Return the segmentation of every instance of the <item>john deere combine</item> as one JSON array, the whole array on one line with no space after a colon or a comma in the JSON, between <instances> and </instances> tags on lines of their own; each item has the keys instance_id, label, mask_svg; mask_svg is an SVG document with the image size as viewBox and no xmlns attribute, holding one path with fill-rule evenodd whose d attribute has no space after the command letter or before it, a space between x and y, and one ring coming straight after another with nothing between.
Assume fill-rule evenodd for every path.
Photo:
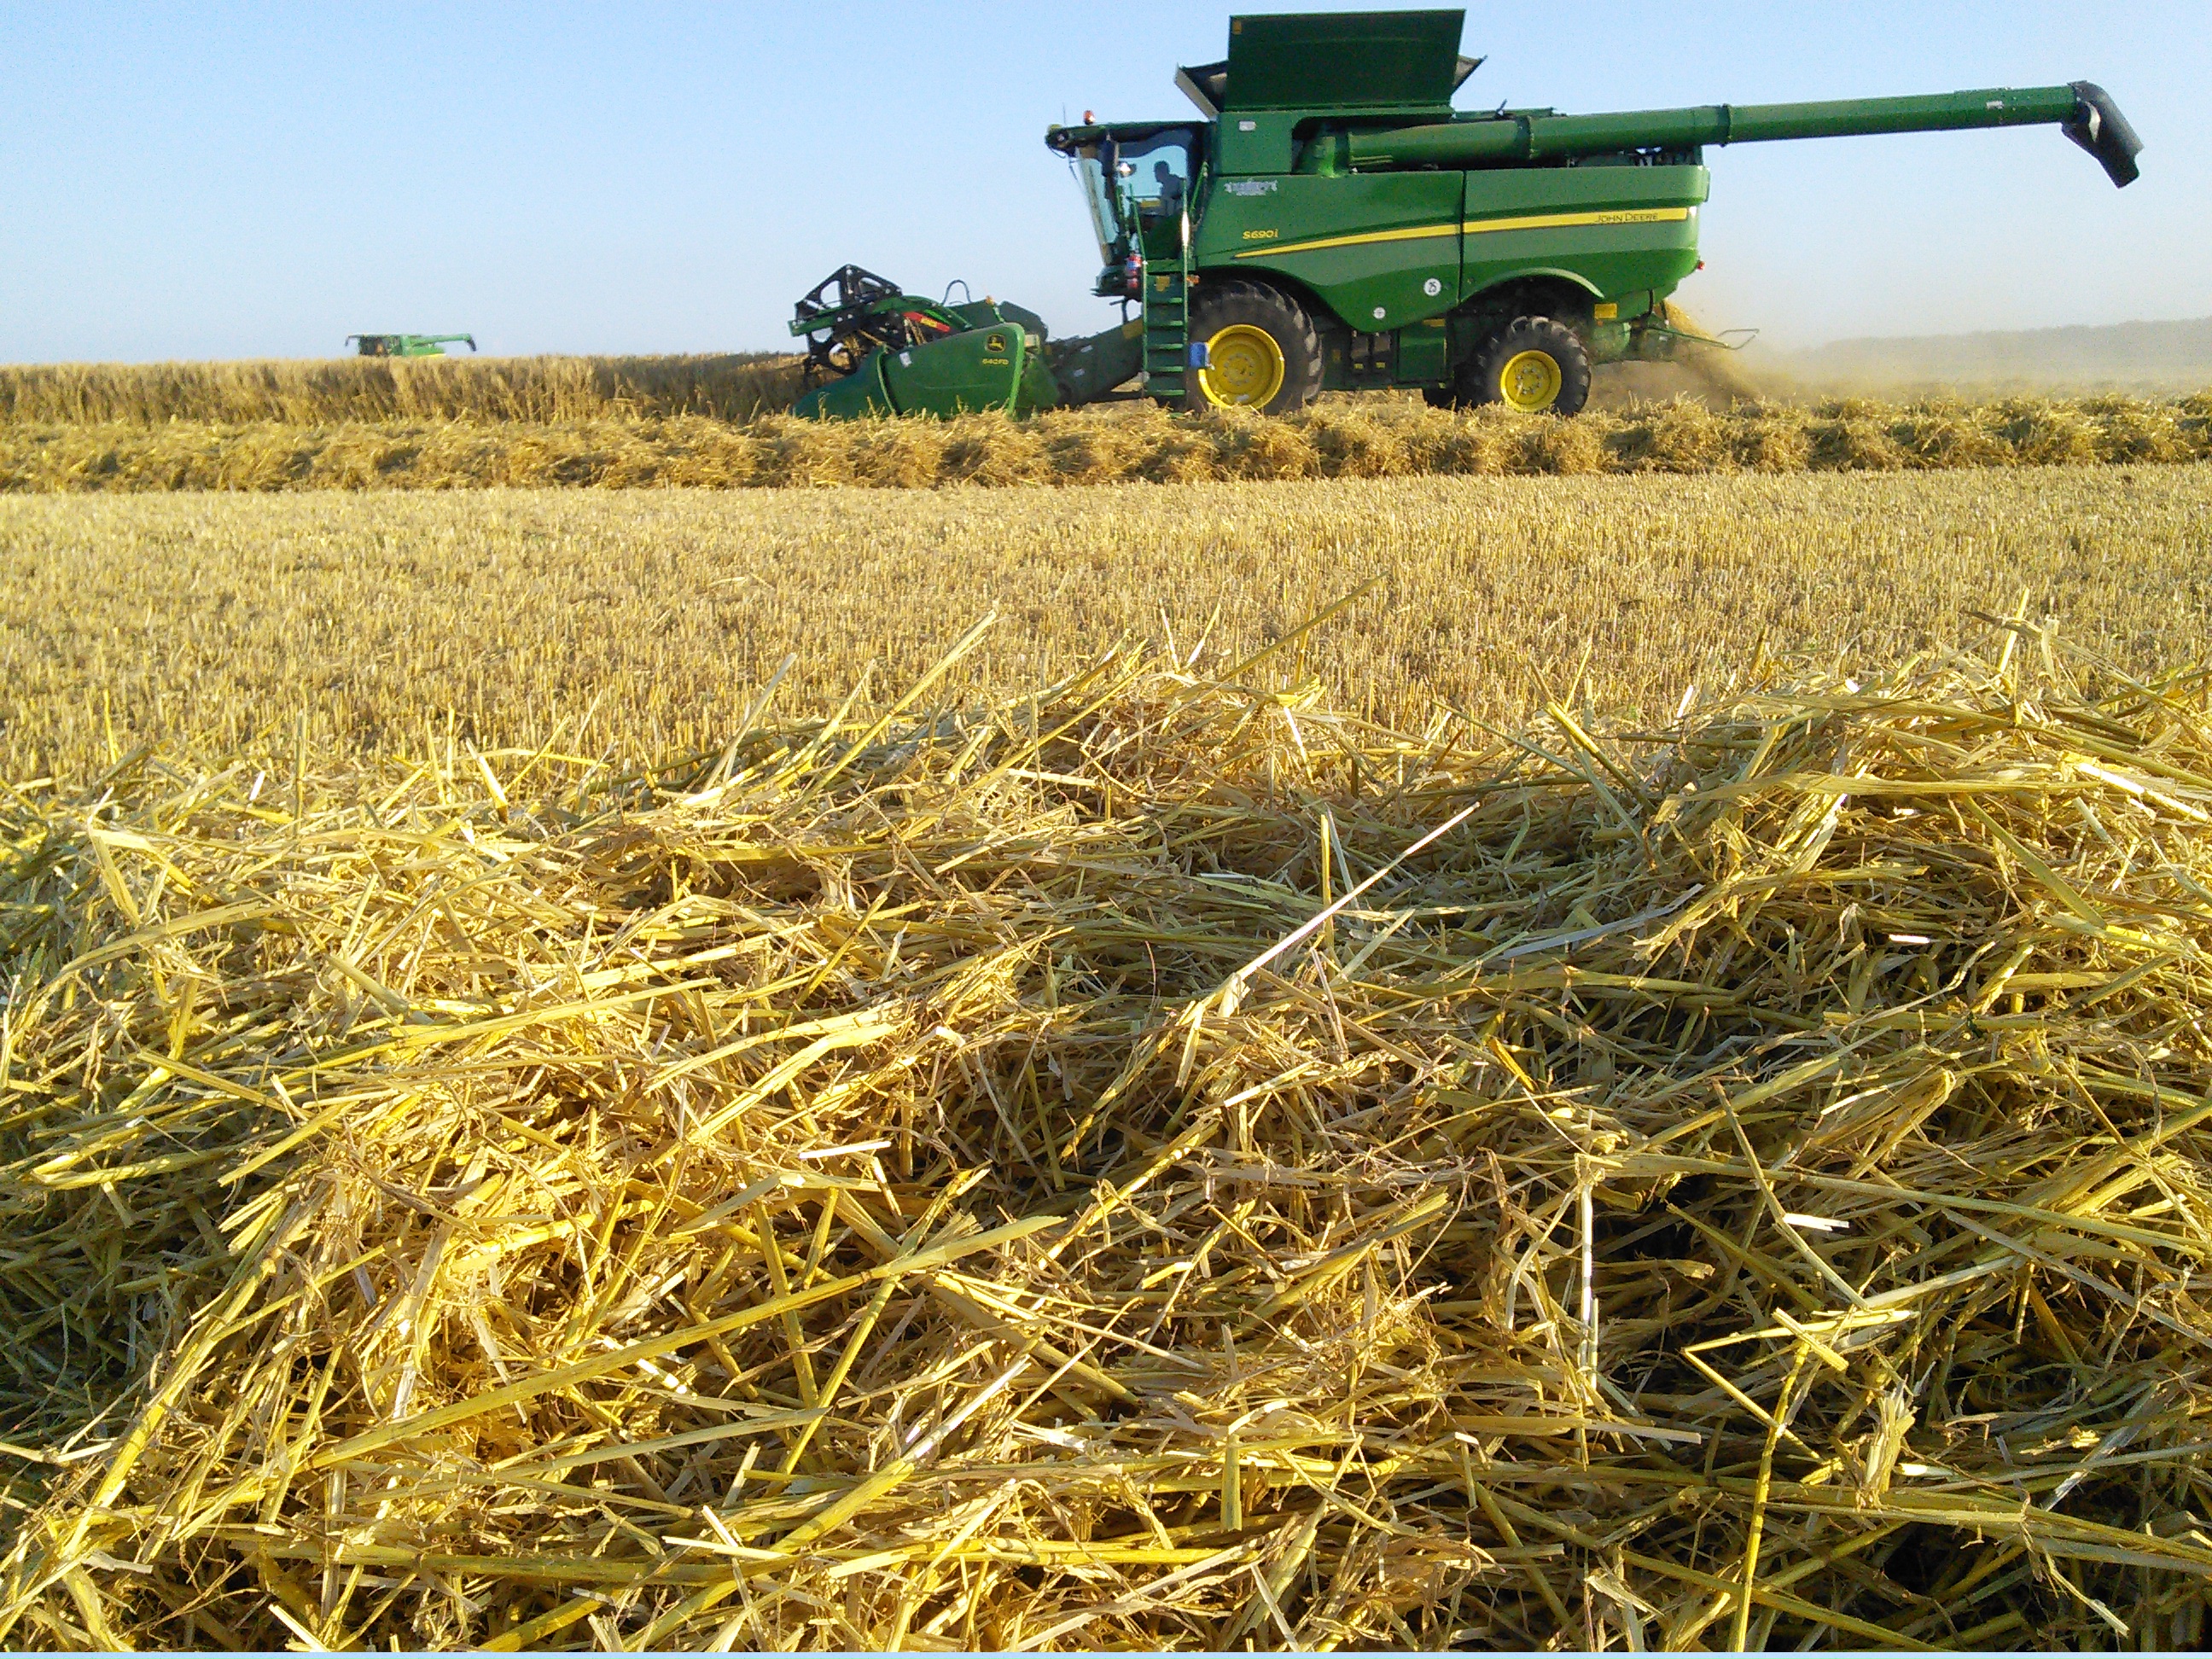
<instances>
[{"instance_id":1,"label":"john deere combine","mask_svg":"<svg viewBox=\"0 0 2212 1659\"><path fill-rule=\"evenodd\" d=\"M1159 403L1293 410L1323 389L1416 388L1441 405L1502 401L1521 410L1574 414L1588 398L1591 364L1673 356L1678 338L1662 302L1698 265L1698 211L1708 196L1707 147L1748 142L2031 125L2055 125L2100 161L2118 186L2135 180L2140 143L2106 93L2092 82L1868 100L1569 115L1546 109L1455 112L1451 98L1483 60L1460 55L1461 10L1235 17L1224 61L1179 70L1176 80L1201 118L1052 127L1044 142L1073 164L1089 207L1103 265L1094 292L1124 303L1124 324L1080 341L1052 342L1035 314L1000 301L940 305L848 265L800 302L792 332L808 337L810 389L795 412L825 416L1000 408L1017 413L1099 400L1133 381Z\"/></svg>"},{"instance_id":2,"label":"john deere combine","mask_svg":"<svg viewBox=\"0 0 2212 1659\"><path fill-rule=\"evenodd\" d=\"M368 357L422 357L444 355L444 346L448 343L465 343L472 353L477 349L471 334L453 334L440 336L402 334L364 334L347 336L349 344L357 343L359 356Z\"/></svg>"}]
</instances>

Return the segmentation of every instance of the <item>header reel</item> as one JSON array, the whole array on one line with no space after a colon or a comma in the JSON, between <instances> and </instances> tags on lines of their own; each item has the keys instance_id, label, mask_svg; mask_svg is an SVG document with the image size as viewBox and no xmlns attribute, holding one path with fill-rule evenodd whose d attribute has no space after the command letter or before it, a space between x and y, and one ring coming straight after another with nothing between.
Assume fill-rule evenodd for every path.
<instances>
[{"instance_id":1,"label":"header reel","mask_svg":"<svg viewBox=\"0 0 2212 1659\"><path fill-rule=\"evenodd\" d=\"M809 387L854 374L873 349L896 352L938 341L969 325L933 302L908 295L894 283L854 264L840 267L797 302L789 331L806 337L808 348L802 366L802 380Z\"/></svg>"}]
</instances>

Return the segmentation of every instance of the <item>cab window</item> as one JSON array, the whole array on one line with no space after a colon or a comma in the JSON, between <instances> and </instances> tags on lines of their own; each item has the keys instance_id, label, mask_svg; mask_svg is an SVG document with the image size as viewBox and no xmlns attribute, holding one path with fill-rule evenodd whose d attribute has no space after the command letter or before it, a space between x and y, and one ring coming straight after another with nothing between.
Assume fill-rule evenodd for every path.
<instances>
[{"instance_id":1,"label":"cab window","mask_svg":"<svg viewBox=\"0 0 2212 1659\"><path fill-rule=\"evenodd\" d=\"M1187 130L1172 130L1122 144L1120 159L1127 168L1125 189L1142 215L1170 216L1182 211L1186 205L1193 174L1193 135Z\"/></svg>"}]
</instances>

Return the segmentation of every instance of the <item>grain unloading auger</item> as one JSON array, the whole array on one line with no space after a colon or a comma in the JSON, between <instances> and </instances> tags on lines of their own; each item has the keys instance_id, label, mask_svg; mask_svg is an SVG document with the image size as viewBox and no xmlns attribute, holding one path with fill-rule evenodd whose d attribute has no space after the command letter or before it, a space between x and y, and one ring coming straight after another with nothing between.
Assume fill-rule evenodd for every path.
<instances>
[{"instance_id":1,"label":"grain unloading auger","mask_svg":"<svg viewBox=\"0 0 2212 1659\"><path fill-rule=\"evenodd\" d=\"M2094 83L1808 103L1717 106L1580 116L1542 109L1455 112L1451 97L1482 60L1459 55L1464 13L1455 10L1234 17L1226 58L1176 76L1203 118L1052 127L1045 143L1073 162L1090 209L1103 267L1094 292L1125 302L1124 325L1083 340L1054 343L1033 313L993 301L957 307L917 299L849 266L801 303L792 331L814 338L808 371L818 381L795 412L832 416L1000 408L1017 413L1095 401L1131 381L1169 406L1233 405L1285 413L1325 389L1416 388L1436 404L1503 402L1522 410L1574 414L1587 399L1592 363L1670 357L1684 337L1668 324L1665 301L1698 266L1698 214L1710 191L1704 151L1728 143L2034 125L2054 125L2097 159L2118 186L2135 180L2140 142L2108 95ZM876 286L825 291L856 275Z\"/></svg>"}]
</instances>

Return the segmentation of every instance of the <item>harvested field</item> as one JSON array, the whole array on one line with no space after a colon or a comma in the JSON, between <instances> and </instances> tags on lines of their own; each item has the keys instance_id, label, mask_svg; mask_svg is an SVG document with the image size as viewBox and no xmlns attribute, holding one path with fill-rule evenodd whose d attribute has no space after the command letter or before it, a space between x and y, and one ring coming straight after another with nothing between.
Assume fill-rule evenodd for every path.
<instances>
[{"instance_id":1,"label":"harvested field","mask_svg":"<svg viewBox=\"0 0 2212 1659\"><path fill-rule=\"evenodd\" d=\"M1805 651L1840 666L1891 661L2019 601L2131 669L2212 651L2212 468L2139 467L1875 476L1384 480L1068 492L475 492L380 495L55 497L0 501L0 777L91 779L143 742L221 761L241 753L289 770L300 744L335 762L461 743L655 757L716 746L786 662L770 709L780 717L825 716L851 694L875 710L987 613L1000 623L948 681L948 696L992 700L1070 673L1104 641L1146 639L1201 672L1255 651L1361 581L1381 579L1362 602L1302 640L1273 672L1316 673L1352 713L1419 730L1446 707L1498 726L1521 723L1553 699L1663 721L1692 684L1713 696L1771 656Z\"/></svg>"},{"instance_id":2,"label":"harvested field","mask_svg":"<svg viewBox=\"0 0 2212 1659\"><path fill-rule=\"evenodd\" d=\"M2204 1376L2212 1082L2212 712L2202 670L2115 667L2020 621L1867 678L1785 666L1639 732L1558 701L1512 741L1451 718L1397 732L1331 713L1277 672L1294 646L1209 678L1126 651L1028 696L979 705L928 679L878 716L724 719L702 761L645 774L562 750L392 740L380 762L277 771L136 758L88 788L9 792L0 814L8 987L0 1062L0 1387L9 1431L0 1640L46 1646L1532 1647L2200 1646L2212 1565Z\"/></svg>"},{"instance_id":3,"label":"harvested field","mask_svg":"<svg viewBox=\"0 0 2212 1659\"><path fill-rule=\"evenodd\" d=\"M1107 484L1443 475L1856 471L2202 461L2212 453L2212 394L2169 402L2112 398L2079 401L1741 403L1723 414L1691 398L1596 410L1566 421L1491 408L1460 412L1380 396L1332 398L1279 419L1221 411L1177 416L1146 404L1054 412L1018 422L999 415L823 423L769 415L738 424L697 416L572 420L422 419L356 423L0 424L0 492L400 489L491 487L915 488Z\"/></svg>"}]
</instances>

